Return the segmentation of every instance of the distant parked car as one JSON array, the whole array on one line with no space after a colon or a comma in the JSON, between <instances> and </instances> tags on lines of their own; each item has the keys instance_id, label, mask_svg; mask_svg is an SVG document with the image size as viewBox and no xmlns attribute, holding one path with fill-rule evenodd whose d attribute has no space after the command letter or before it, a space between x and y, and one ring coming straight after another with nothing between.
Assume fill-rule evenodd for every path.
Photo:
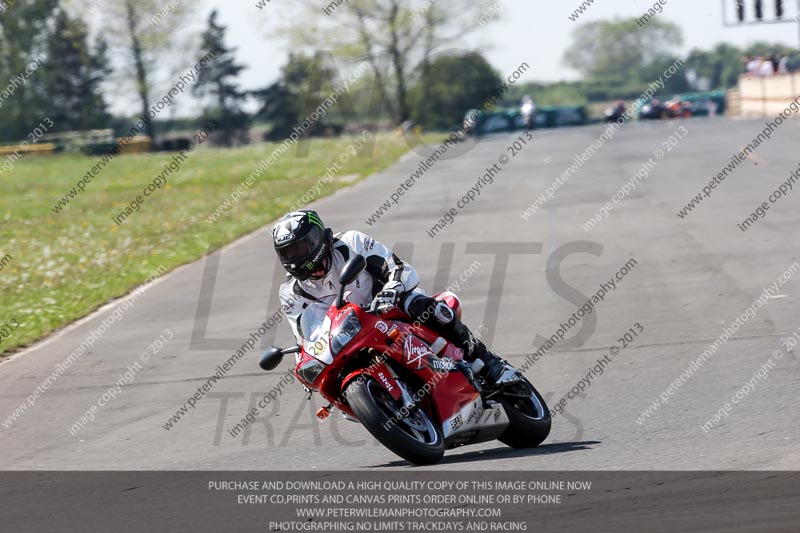
<instances>
[{"instance_id":1,"label":"distant parked car","mask_svg":"<svg viewBox=\"0 0 800 533\"><path fill-rule=\"evenodd\" d=\"M586 110L583 106L547 106L540 109L537 113L535 119L535 124L537 128L551 128L584 125L588 123L588 114Z\"/></svg>"},{"instance_id":2,"label":"distant parked car","mask_svg":"<svg viewBox=\"0 0 800 533\"><path fill-rule=\"evenodd\" d=\"M703 116L715 116L718 112L718 106L714 100L709 99L707 100L698 100L691 102L691 108L692 116L698 117Z\"/></svg>"},{"instance_id":3,"label":"distant parked car","mask_svg":"<svg viewBox=\"0 0 800 533\"><path fill-rule=\"evenodd\" d=\"M466 113L463 126L465 133L469 135L479 136L493 133L514 131L516 129L521 128L522 120L520 111L512 109L500 109L495 111L490 112L477 116L477 110L471 110Z\"/></svg>"}]
</instances>

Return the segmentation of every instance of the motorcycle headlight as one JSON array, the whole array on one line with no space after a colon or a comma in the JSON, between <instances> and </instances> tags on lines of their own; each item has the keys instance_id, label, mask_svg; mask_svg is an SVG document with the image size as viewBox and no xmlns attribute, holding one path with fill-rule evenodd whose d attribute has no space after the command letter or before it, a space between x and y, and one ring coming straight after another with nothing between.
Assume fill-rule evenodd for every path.
<instances>
[{"instance_id":1,"label":"motorcycle headlight","mask_svg":"<svg viewBox=\"0 0 800 533\"><path fill-rule=\"evenodd\" d=\"M326 368L324 364L314 359L309 359L302 367L297 370L297 373L300 378L309 385L314 383L314 382L324 370Z\"/></svg>"},{"instance_id":2,"label":"motorcycle headlight","mask_svg":"<svg viewBox=\"0 0 800 533\"><path fill-rule=\"evenodd\" d=\"M344 347L361 331L362 326L355 312L356 311L351 311L338 327L331 332L331 350L333 355L337 355L343 347Z\"/></svg>"}]
</instances>

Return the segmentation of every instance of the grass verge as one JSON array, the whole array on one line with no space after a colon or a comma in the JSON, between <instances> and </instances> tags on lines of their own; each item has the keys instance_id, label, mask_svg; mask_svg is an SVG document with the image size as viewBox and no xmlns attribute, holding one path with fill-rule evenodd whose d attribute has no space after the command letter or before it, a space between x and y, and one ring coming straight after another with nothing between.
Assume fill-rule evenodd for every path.
<instances>
[{"instance_id":1,"label":"grass verge","mask_svg":"<svg viewBox=\"0 0 800 533\"><path fill-rule=\"evenodd\" d=\"M118 226L112 220L158 175L175 154L144 154L118 156L58 215L50 209L99 159L75 154L25 158L17 162L14 169L0 177L0 356L6 355L87 314L145 281L152 272L162 266L168 271L200 257L273 220L296 203L349 148L353 140L348 136L335 139L313 139L306 156L299 157L296 145L269 167L228 211L211 224L206 220L278 145L266 143L233 149L199 149L191 153L176 174L168 175L166 185L145 199L139 210ZM389 133L378 135L373 153L348 158L330 184L322 184L320 198L390 165L410 149L402 137ZM432 143L442 135L432 135L422 140Z\"/></svg>"}]
</instances>

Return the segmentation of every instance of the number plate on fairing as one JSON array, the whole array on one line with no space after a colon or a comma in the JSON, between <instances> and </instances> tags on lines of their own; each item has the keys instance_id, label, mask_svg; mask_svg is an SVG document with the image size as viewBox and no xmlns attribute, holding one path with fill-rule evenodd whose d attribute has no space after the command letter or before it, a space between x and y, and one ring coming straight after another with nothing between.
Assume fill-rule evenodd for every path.
<instances>
[{"instance_id":1,"label":"number plate on fairing","mask_svg":"<svg viewBox=\"0 0 800 533\"><path fill-rule=\"evenodd\" d=\"M443 429L444 436L446 441L459 440L459 436L466 435L478 431L474 438L470 438L470 442L475 442L494 439L505 430L509 423L508 417L503 406L499 403L491 402L488 408L484 408L482 399L478 396L475 400L467 404L458 412L444 422Z\"/></svg>"}]
</instances>

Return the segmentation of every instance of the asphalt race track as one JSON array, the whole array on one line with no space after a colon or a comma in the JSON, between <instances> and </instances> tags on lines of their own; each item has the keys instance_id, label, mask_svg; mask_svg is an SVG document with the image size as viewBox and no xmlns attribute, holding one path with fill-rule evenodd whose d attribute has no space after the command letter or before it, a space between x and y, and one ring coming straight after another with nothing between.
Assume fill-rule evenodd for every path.
<instances>
[{"instance_id":1,"label":"asphalt race track","mask_svg":"<svg viewBox=\"0 0 800 533\"><path fill-rule=\"evenodd\" d=\"M420 155L412 153L388 170L313 205L335 230L360 229L391 246L420 271L426 289L441 290L477 261L468 279L460 280L466 323L482 330L496 351L518 365L532 352L535 335L549 337L632 258L636 262L610 292L526 373L553 407L614 347L621 348L610 364L554 419L552 435L537 450L515 451L497 442L452 450L432 470L791 470L800 469L800 418L795 402L800 379L797 353L775 350L800 327L800 275L785 281L731 337L645 420L638 417L800 257L800 197L783 197L745 233L736 227L798 167L798 121L786 123L684 220L676 215L763 127L763 121L696 119L686 121L637 124L624 127L527 221L520 215L604 131L602 126L534 132L534 138L435 239L425 234L504 154L519 134L499 135L459 147L460 155L438 163L371 228L364 222L417 167ZM313 415L320 402L307 402L298 383L289 384L250 428L232 438L229 432L266 392L278 384L290 363L267 375L257 368L258 348L252 350L168 431L163 425L277 308L276 263L268 232L257 231L205 259L176 270L154 284L112 327L8 428L0 427L0 470L405 470L411 466L375 443L361 427L336 416L320 424ZM0 419L5 420L114 308L109 307L0 365ZM174 337L83 427L73 435L69 430L167 328ZM580 228L658 150L665 150L646 180L589 233ZM289 343L288 325L278 323L258 344ZM724 420L701 427L750 382ZM670 148L668 138L682 126L688 133ZM638 333L624 349L619 339L632 329Z\"/></svg>"}]
</instances>

